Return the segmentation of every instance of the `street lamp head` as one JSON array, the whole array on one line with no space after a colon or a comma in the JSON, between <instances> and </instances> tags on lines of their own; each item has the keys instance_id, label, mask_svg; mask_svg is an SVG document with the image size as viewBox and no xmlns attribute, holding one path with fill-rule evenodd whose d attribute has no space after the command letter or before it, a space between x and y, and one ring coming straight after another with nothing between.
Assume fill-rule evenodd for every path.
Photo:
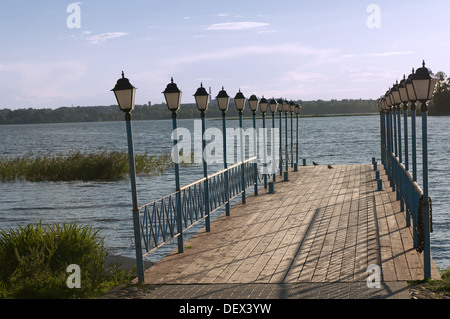
<instances>
[{"instance_id":1,"label":"street lamp head","mask_svg":"<svg viewBox=\"0 0 450 319\"><path fill-rule=\"evenodd\" d=\"M111 91L113 91L117 100L119 107L123 112L128 113L132 112L135 106L135 97L136 89L129 81L124 75L124 73L122 70L122 77L117 82L115 86Z\"/></svg>"},{"instance_id":2,"label":"street lamp head","mask_svg":"<svg viewBox=\"0 0 450 319\"><path fill-rule=\"evenodd\" d=\"M283 103L283 111L287 113L288 111L289 113L289 102L286 100L284 100Z\"/></svg>"},{"instance_id":3,"label":"street lamp head","mask_svg":"<svg viewBox=\"0 0 450 319\"><path fill-rule=\"evenodd\" d=\"M267 112L268 107L268 103L267 99L263 98L265 97L263 96L260 101L260 105L259 103L261 113L264 114Z\"/></svg>"},{"instance_id":4,"label":"street lamp head","mask_svg":"<svg viewBox=\"0 0 450 319\"><path fill-rule=\"evenodd\" d=\"M296 106L294 102L291 100L289 103L289 112L291 113L295 112L295 106Z\"/></svg>"},{"instance_id":5,"label":"street lamp head","mask_svg":"<svg viewBox=\"0 0 450 319\"><path fill-rule=\"evenodd\" d=\"M412 80L415 75L415 71L413 67L412 72L412 73L411 73L406 80L405 84L406 86L407 91L409 100L410 102L414 103L417 101L417 97L414 89Z\"/></svg>"},{"instance_id":6,"label":"street lamp head","mask_svg":"<svg viewBox=\"0 0 450 319\"><path fill-rule=\"evenodd\" d=\"M298 116L300 113L302 108L301 107L298 103L296 104L295 105L295 112Z\"/></svg>"},{"instance_id":7,"label":"street lamp head","mask_svg":"<svg viewBox=\"0 0 450 319\"><path fill-rule=\"evenodd\" d=\"M230 98L222 86L222 90L221 90L216 98L218 103L219 108L222 112L226 112L228 110L229 100Z\"/></svg>"},{"instance_id":8,"label":"street lamp head","mask_svg":"<svg viewBox=\"0 0 450 319\"><path fill-rule=\"evenodd\" d=\"M396 106L400 105L402 103L400 95L398 81L393 85L393 86L391 90L391 96L393 100L393 104Z\"/></svg>"},{"instance_id":9,"label":"street lamp head","mask_svg":"<svg viewBox=\"0 0 450 319\"><path fill-rule=\"evenodd\" d=\"M271 113L275 114L276 113L278 108L278 104L276 100L273 97L269 103L269 106Z\"/></svg>"},{"instance_id":10,"label":"street lamp head","mask_svg":"<svg viewBox=\"0 0 450 319\"><path fill-rule=\"evenodd\" d=\"M417 100L423 103L425 103L430 100L431 100L434 92L437 81L437 78L433 74L431 70L425 67L425 61L423 61L422 68L417 69L415 74L412 80L413 87L416 94Z\"/></svg>"},{"instance_id":11,"label":"street lamp head","mask_svg":"<svg viewBox=\"0 0 450 319\"><path fill-rule=\"evenodd\" d=\"M173 81L173 78L171 78L171 83L168 84L164 92L161 92L164 94L166 101L168 107L170 111L175 112L179 110L181 102L181 99L182 93L177 86Z\"/></svg>"},{"instance_id":12,"label":"street lamp head","mask_svg":"<svg viewBox=\"0 0 450 319\"><path fill-rule=\"evenodd\" d=\"M258 109L259 104L259 100L254 93L249 99L248 102L249 102L249 106L252 112L256 112Z\"/></svg>"},{"instance_id":13,"label":"street lamp head","mask_svg":"<svg viewBox=\"0 0 450 319\"><path fill-rule=\"evenodd\" d=\"M237 110L240 112L244 111L246 99L242 92L239 89L239 91L236 95L234 99L236 106Z\"/></svg>"},{"instance_id":14,"label":"street lamp head","mask_svg":"<svg viewBox=\"0 0 450 319\"><path fill-rule=\"evenodd\" d=\"M277 108L278 112L281 112L279 113L283 112L283 102L284 102L282 98L281 98L277 100L278 106Z\"/></svg>"},{"instance_id":15,"label":"street lamp head","mask_svg":"<svg viewBox=\"0 0 450 319\"><path fill-rule=\"evenodd\" d=\"M387 112L387 108L388 108L386 103L386 99L385 96L382 96L380 100L380 105L383 112Z\"/></svg>"},{"instance_id":16,"label":"street lamp head","mask_svg":"<svg viewBox=\"0 0 450 319\"><path fill-rule=\"evenodd\" d=\"M407 93L406 82L406 77L405 74L403 78L400 82L398 86L401 102L406 106L409 101L408 92Z\"/></svg>"},{"instance_id":17,"label":"street lamp head","mask_svg":"<svg viewBox=\"0 0 450 319\"><path fill-rule=\"evenodd\" d=\"M386 92L385 96L387 108L389 111L390 109L393 104L392 100L391 99L391 89L389 88L390 89Z\"/></svg>"},{"instance_id":18,"label":"street lamp head","mask_svg":"<svg viewBox=\"0 0 450 319\"><path fill-rule=\"evenodd\" d=\"M208 109L209 101L209 95L208 93L201 83L201 86L199 87L194 95L196 101L197 107L199 111L204 112Z\"/></svg>"}]
</instances>

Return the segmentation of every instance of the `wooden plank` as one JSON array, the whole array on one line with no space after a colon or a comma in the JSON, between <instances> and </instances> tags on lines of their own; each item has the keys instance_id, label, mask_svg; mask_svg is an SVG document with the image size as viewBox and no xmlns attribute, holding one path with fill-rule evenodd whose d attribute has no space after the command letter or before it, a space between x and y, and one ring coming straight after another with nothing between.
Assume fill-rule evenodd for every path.
<instances>
[{"instance_id":1,"label":"wooden plank","mask_svg":"<svg viewBox=\"0 0 450 319\"><path fill-rule=\"evenodd\" d=\"M239 203L232 208L230 217L221 216L212 223L211 232L201 231L185 243L185 253L179 254L175 251L149 269L145 274L147 283L158 284L179 284L212 283L216 284L325 282L348 282L365 281L367 267L372 264L380 264L384 281L417 280L423 278L423 257L413 249L411 229L406 226L405 218L384 174L382 175L384 190L380 192L376 189L375 173L371 165L336 165L332 171L323 166L313 167L300 167L298 172L290 172L290 182L278 181L275 185L276 194L268 194L261 188L259 196L249 196L245 205ZM438 274L433 262L432 274Z\"/></svg>"}]
</instances>

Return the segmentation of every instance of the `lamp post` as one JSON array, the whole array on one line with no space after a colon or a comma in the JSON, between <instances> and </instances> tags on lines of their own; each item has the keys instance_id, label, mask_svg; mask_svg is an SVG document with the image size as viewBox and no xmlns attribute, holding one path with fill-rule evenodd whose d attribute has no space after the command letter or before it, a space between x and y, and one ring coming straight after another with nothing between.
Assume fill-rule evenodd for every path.
<instances>
[{"instance_id":1,"label":"lamp post","mask_svg":"<svg viewBox=\"0 0 450 319\"><path fill-rule=\"evenodd\" d=\"M280 164L279 162L280 176L284 175L283 174L283 161L282 142L282 119L283 105L283 101L284 100L280 99L277 101L278 105L279 119L279 148Z\"/></svg>"},{"instance_id":2,"label":"lamp post","mask_svg":"<svg viewBox=\"0 0 450 319\"><path fill-rule=\"evenodd\" d=\"M394 186L393 173L393 161L392 157L393 149L393 133L392 108L392 104L390 96L390 89L385 93L385 98L387 117L387 156L388 174L390 185L392 188L394 192L395 190Z\"/></svg>"},{"instance_id":3,"label":"lamp post","mask_svg":"<svg viewBox=\"0 0 450 319\"><path fill-rule=\"evenodd\" d=\"M399 160L399 164L402 163L402 147L401 128L401 124L400 107L401 103L400 93L398 87L398 83L394 84L392 90L391 88L391 93L394 104L395 115L397 124L397 133L398 141L397 139L398 149L398 154L396 149L396 155ZM402 194L401 190L402 188L402 180L400 170L396 168L397 174L396 178L397 182L397 200L400 200L400 205L402 213L404 210L404 201L401 196Z\"/></svg>"},{"instance_id":4,"label":"lamp post","mask_svg":"<svg viewBox=\"0 0 450 319\"><path fill-rule=\"evenodd\" d=\"M229 101L230 98L222 86L222 89L216 98L218 103L219 109L222 113L223 138L223 154L224 158L225 180L225 184L226 192L225 190L226 212L226 216L230 216L229 190L229 174L227 168L228 168L227 161L227 142L226 119L226 113L228 109Z\"/></svg>"},{"instance_id":5,"label":"lamp post","mask_svg":"<svg viewBox=\"0 0 450 319\"><path fill-rule=\"evenodd\" d=\"M269 103L269 108L272 114L272 141L271 145L272 163L271 161L273 174L273 179L271 183L269 183L269 193L273 194L274 192L274 184L276 181L276 156L275 145L276 141L275 132L275 112L276 114L278 107L278 103L273 97Z\"/></svg>"},{"instance_id":6,"label":"lamp post","mask_svg":"<svg viewBox=\"0 0 450 319\"><path fill-rule=\"evenodd\" d=\"M131 185L133 209L133 220L135 243L136 260L138 280L140 282L144 282L144 276L143 259L140 226L140 219L138 205L137 190L136 181L135 164L131 117L131 113L134 109L135 105L135 99L136 89L122 73L122 77L117 82L113 90L120 109L125 113L126 126L127 130L128 149Z\"/></svg>"},{"instance_id":7,"label":"lamp post","mask_svg":"<svg viewBox=\"0 0 450 319\"><path fill-rule=\"evenodd\" d=\"M417 181L417 158L416 127L416 105L417 99L412 82L412 78L414 77L415 73L414 68L411 73L408 77L405 83L407 91L409 101L411 102L411 120L412 142L412 163L413 177L413 181Z\"/></svg>"},{"instance_id":8,"label":"lamp post","mask_svg":"<svg viewBox=\"0 0 450 319\"><path fill-rule=\"evenodd\" d=\"M283 110L285 114L285 148L286 166L286 170L284 173L284 182L289 181L288 174L289 174L288 169L289 171L289 160L288 141L288 127L287 114L289 111L289 104L286 99L283 102Z\"/></svg>"},{"instance_id":9,"label":"lamp post","mask_svg":"<svg viewBox=\"0 0 450 319\"><path fill-rule=\"evenodd\" d=\"M425 279L431 278L431 263L430 240L430 206L428 182L428 157L427 134L427 116L428 108L427 104L429 100L431 100L436 86L437 80L432 73L432 71L425 66L425 61L423 61L422 68L417 69L415 74L412 78L412 82L415 94L418 101L421 102L422 124L422 145L423 167L423 193L422 214L424 237L424 245L423 249L424 255L424 275Z\"/></svg>"},{"instance_id":10,"label":"lamp post","mask_svg":"<svg viewBox=\"0 0 450 319\"><path fill-rule=\"evenodd\" d=\"M293 114L295 110L295 103L291 100L289 103L290 120L291 132L290 131L291 137L291 168L295 167L294 166L294 161L293 142Z\"/></svg>"},{"instance_id":11,"label":"lamp post","mask_svg":"<svg viewBox=\"0 0 450 319\"><path fill-rule=\"evenodd\" d=\"M234 100L236 107L239 112L240 137L241 161L242 165L241 169L242 173L242 203L245 204L246 202L246 193L245 172L244 167L243 165L245 156L244 155L244 151L243 142L244 144L243 135L243 131L242 114L245 107L246 97L241 93L240 89L239 91L234 98Z\"/></svg>"},{"instance_id":12,"label":"lamp post","mask_svg":"<svg viewBox=\"0 0 450 319\"><path fill-rule=\"evenodd\" d=\"M260 110L262 115L263 123L263 170L264 188L267 189L267 147L266 142L267 144L266 123L265 116L268 109L268 101L263 96L261 100L260 101Z\"/></svg>"},{"instance_id":13,"label":"lamp post","mask_svg":"<svg viewBox=\"0 0 450 319\"><path fill-rule=\"evenodd\" d=\"M400 96L401 101L403 105L404 132L404 156L405 170L409 172L409 152L408 129L408 105L409 99L407 90L406 85L406 77L405 74L400 82L398 88ZM412 207L406 207L406 223L407 227L411 227L411 216L410 211L412 211ZM406 199L406 203L412 203L412 194L409 192L405 192ZM407 185L407 178L405 174L404 181L405 185Z\"/></svg>"},{"instance_id":14,"label":"lamp post","mask_svg":"<svg viewBox=\"0 0 450 319\"><path fill-rule=\"evenodd\" d=\"M409 171L409 159L408 126L408 105L409 99L407 90L406 85L406 78L405 74L402 80L401 80L399 85L398 87L401 101L403 105L404 130L405 152L405 156L404 161L406 170Z\"/></svg>"},{"instance_id":15,"label":"lamp post","mask_svg":"<svg viewBox=\"0 0 450 319\"><path fill-rule=\"evenodd\" d=\"M257 149L256 128L256 113L258 109L259 105L259 100L254 93L253 95L251 95L248 101L249 103L250 110L252 111L253 123L253 132L254 156L257 156ZM254 164L255 183L254 188L254 193L256 197L258 194L258 175L257 160Z\"/></svg>"},{"instance_id":16,"label":"lamp post","mask_svg":"<svg viewBox=\"0 0 450 319\"><path fill-rule=\"evenodd\" d=\"M174 143L174 148L175 152L171 153L174 158L176 187L176 198L177 220L178 242L178 252L182 254L184 250L183 245L183 237L182 216L181 193L179 165L178 133L177 132L177 113L180 107L182 93L174 82L172 77L171 82L167 86L164 92L163 91L168 108L172 113L172 117L173 129L175 133Z\"/></svg>"},{"instance_id":17,"label":"lamp post","mask_svg":"<svg viewBox=\"0 0 450 319\"><path fill-rule=\"evenodd\" d=\"M294 171L297 172L298 172L298 168L299 150L299 116L301 111L301 107L299 104L295 104L296 123L296 159L294 167Z\"/></svg>"},{"instance_id":18,"label":"lamp post","mask_svg":"<svg viewBox=\"0 0 450 319\"><path fill-rule=\"evenodd\" d=\"M206 232L210 232L210 210L209 189L208 170L207 166L207 162L205 158L205 151L206 145L205 134L206 128L205 117L205 113L208 108L209 102L209 95L201 82L201 86L198 89L194 95L198 109L201 113L202 129L202 156L203 168L205 180L204 192L205 196L205 224Z\"/></svg>"}]
</instances>

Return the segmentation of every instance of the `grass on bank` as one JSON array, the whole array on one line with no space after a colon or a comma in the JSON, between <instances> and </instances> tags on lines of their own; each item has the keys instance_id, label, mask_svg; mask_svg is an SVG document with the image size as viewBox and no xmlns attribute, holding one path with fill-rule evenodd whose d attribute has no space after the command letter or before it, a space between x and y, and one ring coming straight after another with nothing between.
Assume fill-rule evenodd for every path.
<instances>
[{"instance_id":1,"label":"grass on bank","mask_svg":"<svg viewBox=\"0 0 450 319\"><path fill-rule=\"evenodd\" d=\"M23 179L31 182L50 181L71 181L78 180L82 181L103 180L115 180L123 178L129 175L129 158L127 152L114 152L100 151L92 153L85 153L79 152L72 152L66 155L61 154L51 155L52 154L33 156L32 154L14 158L0 157L0 181L5 182L14 181ZM165 170L173 166L173 162L170 154L149 156L148 154L135 154L136 174L145 176L154 175L162 175Z\"/></svg>"},{"instance_id":2,"label":"grass on bank","mask_svg":"<svg viewBox=\"0 0 450 319\"><path fill-rule=\"evenodd\" d=\"M445 269L439 269L440 274L442 279L438 280L433 280L431 279L419 281L411 281L407 283L411 286L421 286L427 290L435 293L439 295L443 295L449 297L450 297L450 266Z\"/></svg>"},{"instance_id":3,"label":"grass on bank","mask_svg":"<svg viewBox=\"0 0 450 319\"><path fill-rule=\"evenodd\" d=\"M103 240L99 237L98 232L87 226L79 226L74 223L69 224L45 226L40 223L36 223L14 230L7 231L0 228L0 299L67 299L94 298L102 295L118 285L130 282L136 275L117 268L105 268L104 264L107 257L107 252L103 245ZM67 285L67 281L71 273L67 273L67 267L72 264L79 265L81 272L81 288L74 288L70 289Z\"/></svg>"}]
</instances>

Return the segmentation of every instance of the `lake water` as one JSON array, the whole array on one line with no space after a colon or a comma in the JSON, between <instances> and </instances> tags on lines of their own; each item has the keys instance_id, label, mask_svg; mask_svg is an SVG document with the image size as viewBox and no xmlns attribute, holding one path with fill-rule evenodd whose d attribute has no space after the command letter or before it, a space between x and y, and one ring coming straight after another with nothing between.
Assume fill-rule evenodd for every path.
<instances>
[{"instance_id":1,"label":"lake water","mask_svg":"<svg viewBox=\"0 0 450 319\"><path fill-rule=\"evenodd\" d=\"M0 183L0 228L7 229L40 221L44 223L61 223L74 221L80 224L94 226L105 239L105 245L112 254L134 257L133 227L131 211L131 195L129 178L123 180L110 182L45 182L33 183L21 181L5 183ZM30 153L36 154L63 153L74 151L97 151L101 149L109 151L127 151L127 143L125 122L103 122L101 123L77 123L34 125L14 125L0 126L0 156L16 157ZM309 166L313 160L321 164L368 164L374 156L380 163L379 116L359 116L357 117L300 118L299 159L307 159ZM450 229L450 201L447 197L450 192L449 158L450 152L450 132L447 128L450 123L450 117L429 117L429 164L430 196L433 201L433 214L432 255L438 267L445 268L450 265L450 245L447 239L447 233ZM136 153L163 154L171 152L173 144L171 139L172 121L133 121L133 133ZM173 170L168 170L164 176L137 177L139 206L174 192L175 187ZM203 169L200 164L181 168L181 180L182 186L203 177ZM198 127L198 120L179 120L179 127L186 128L194 135L194 129ZM418 163L420 167L421 157L421 121L418 117ZM207 120L207 127L222 127L222 120ZM227 120L227 128L238 128L238 120ZM217 164L209 167L210 173L220 170L222 166ZM166 250L155 255L156 261L160 256L174 248L169 246ZM252 120L244 120L244 128L252 127ZM258 119L257 126L262 128L262 121ZM421 185L421 172L419 167L419 182ZM266 125L272 125L269 118ZM275 122L278 128L278 118Z\"/></svg>"}]
</instances>

